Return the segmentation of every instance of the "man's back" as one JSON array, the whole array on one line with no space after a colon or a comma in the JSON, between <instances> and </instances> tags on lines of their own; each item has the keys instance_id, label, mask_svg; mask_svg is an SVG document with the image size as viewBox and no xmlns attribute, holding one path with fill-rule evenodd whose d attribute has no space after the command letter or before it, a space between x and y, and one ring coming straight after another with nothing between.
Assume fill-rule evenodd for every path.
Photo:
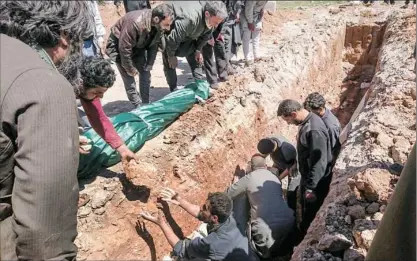
<instances>
[{"instance_id":1,"label":"man's back","mask_svg":"<svg viewBox=\"0 0 417 261\"><path fill-rule=\"evenodd\" d=\"M247 193L251 209L251 220L255 220L259 218L263 219L268 225L278 224L279 223L288 221L289 223L293 218L293 213L284 200L283 197L281 184L278 178L273 173L266 169L258 169L246 175L249 180L247 184Z\"/></svg>"},{"instance_id":2,"label":"man's back","mask_svg":"<svg viewBox=\"0 0 417 261\"><path fill-rule=\"evenodd\" d=\"M8 188L0 184L2 201L12 194L13 198L13 215L1 222L1 260L24 259L70 259L76 257L76 247L73 243L76 236L78 185L76 175L78 160L78 137L75 102L75 96L71 85L52 66L43 61L33 49L19 41L4 35L0 35L1 47L0 112L0 125L4 134L0 143L0 151L8 151L7 158L0 158L0 175L9 175L7 180L14 182L12 191L3 191ZM4 176L0 176L0 180L4 181Z\"/></svg>"},{"instance_id":3,"label":"man's back","mask_svg":"<svg viewBox=\"0 0 417 261\"><path fill-rule=\"evenodd\" d=\"M199 1L173 1L172 5L174 12L175 17L174 26L178 26L179 21L181 26L186 26L185 31L186 31L186 35L184 40L194 40L201 36L205 31L210 30L206 26L205 22L205 18L203 15L203 4Z\"/></svg>"},{"instance_id":4,"label":"man's back","mask_svg":"<svg viewBox=\"0 0 417 261\"><path fill-rule=\"evenodd\" d=\"M340 146L339 136L340 138L341 127L340 123L336 116L328 109L326 107L324 115L323 114L322 119L327 128L329 133L329 137L332 149L333 152L338 151L338 150Z\"/></svg>"}]
</instances>

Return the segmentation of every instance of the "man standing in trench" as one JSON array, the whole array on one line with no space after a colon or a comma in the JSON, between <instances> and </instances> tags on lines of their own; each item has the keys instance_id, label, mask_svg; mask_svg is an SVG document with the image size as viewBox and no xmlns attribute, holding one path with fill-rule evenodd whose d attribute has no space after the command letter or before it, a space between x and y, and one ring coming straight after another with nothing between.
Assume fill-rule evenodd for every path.
<instances>
[{"instance_id":1,"label":"man standing in trench","mask_svg":"<svg viewBox=\"0 0 417 261\"><path fill-rule=\"evenodd\" d=\"M321 206L328 193L331 180L331 166L332 158L330 141L328 132L326 126L319 116L304 109L301 104L296 101L287 99L282 101L279 105L277 113L278 117L282 117L287 123L299 126L297 138L297 159L301 176L300 188L301 192L302 219L301 224L301 232L305 235L311 223L314 219L317 212Z\"/></svg>"},{"instance_id":2,"label":"man standing in trench","mask_svg":"<svg viewBox=\"0 0 417 261\"><path fill-rule=\"evenodd\" d=\"M151 81L151 72L158 50L158 43L160 39L161 33L169 31L171 25L173 20L173 11L170 5L164 4L160 4L151 10L149 9L133 11L120 18L111 29L111 33L108 41L106 50L107 54L116 64L123 80L128 98L135 107L149 103L149 96ZM139 94L136 88L136 84L134 76L139 74Z\"/></svg>"},{"instance_id":3,"label":"man standing in trench","mask_svg":"<svg viewBox=\"0 0 417 261\"><path fill-rule=\"evenodd\" d=\"M77 250L74 241L77 235L77 214L78 188L77 173L79 141L77 127L76 105L73 86L58 72L73 71L68 62L70 55L80 55L84 37L91 34L94 25L85 1L1 1L0 5L1 59L2 65L0 83L0 207L0 260L76 260Z\"/></svg>"},{"instance_id":4,"label":"man standing in trench","mask_svg":"<svg viewBox=\"0 0 417 261\"><path fill-rule=\"evenodd\" d=\"M332 154L334 161L337 157L340 151L341 147L340 141L339 139L341 130L341 126L339 121L336 117L330 110L326 108L326 101L322 95L316 92L309 94L304 103L304 107L305 109L314 113L320 117L323 121L329 133L330 142L331 144Z\"/></svg>"},{"instance_id":5,"label":"man standing in trench","mask_svg":"<svg viewBox=\"0 0 417 261\"><path fill-rule=\"evenodd\" d=\"M238 229L236 222L232 215L232 201L227 194L219 192L209 194L202 207L193 204L184 199L177 193L171 189L165 189L161 192L162 200L178 205L192 216L207 224L208 235L203 238L198 237L191 240L187 239L180 240L168 224L161 210L159 210L157 216L153 216L146 212L140 214L145 219L152 222L160 227L166 237L168 242L173 248L173 252L174 256L182 258L182 260L213 260L236 261L258 261L257 257L251 250L249 246L247 237Z\"/></svg>"},{"instance_id":6,"label":"man standing in trench","mask_svg":"<svg viewBox=\"0 0 417 261\"><path fill-rule=\"evenodd\" d=\"M177 57L186 57L188 63L191 69L194 79L204 79L203 68L203 59L202 50L204 46L212 37L213 29L217 27L220 23L226 19L228 15L226 7L224 3L220 1L175 1L171 4L175 18L173 27L166 39L166 47L163 56L164 73L171 92L177 89L177 79L176 68L178 65Z\"/></svg>"}]
</instances>

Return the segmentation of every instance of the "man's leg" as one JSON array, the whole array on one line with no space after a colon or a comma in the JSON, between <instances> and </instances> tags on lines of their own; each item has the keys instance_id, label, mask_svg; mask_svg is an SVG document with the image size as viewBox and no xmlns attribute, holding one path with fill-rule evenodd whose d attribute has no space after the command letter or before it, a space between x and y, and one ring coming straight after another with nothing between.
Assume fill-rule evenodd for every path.
<instances>
[{"instance_id":1,"label":"man's leg","mask_svg":"<svg viewBox=\"0 0 417 261\"><path fill-rule=\"evenodd\" d=\"M177 87L177 78L176 69L170 68L168 60L168 57L165 52L162 55L163 59L163 63L164 73L168 84L171 92L175 90Z\"/></svg>"},{"instance_id":2,"label":"man's leg","mask_svg":"<svg viewBox=\"0 0 417 261\"><path fill-rule=\"evenodd\" d=\"M224 81L228 79L228 74L227 70L228 64L227 55L225 47L225 39L221 40L216 40L213 48L214 50L214 54L216 61L218 76L220 80L220 81ZM222 33L223 37L225 36Z\"/></svg>"},{"instance_id":3,"label":"man's leg","mask_svg":"<svg viewBox=\"0 0 417 261\"><path fill-rule=\"evenodd\" d=\"M146 49L141 49L137 51L137 53L133 59L135 66L139 73L139 85L140 95L142 102L142 104L148 104L149 102L149 96L151 80L151 72L147 71L144 70L147 63Z\"/></svg>"},{"instance_id":4,"label":"man's leg","mask_svg":"<svg viewBox=\"0 0 417 261\"><path fill-rule=\"evenodd\" d=\"M224 47L225 56L226 62L226 71L228 74L232 74L235 72L234 71L230 63L230 59L231 59L233 55L232 51L233 37L233 25L225 25L223 28L222 33L224 41L223 43ZM219 71L221 71L220 68ZM221 75L220 72L219 75Z\"/></svg>"},{"instance_id":5,"label":"man's leg","mask_svg":"<svg viewBox=\"0 0 417 261\"><path fill-rule=\"evenodd\" d=\"M253 53L255 60L259 58L260 58L259 48L260 44L260 40L262 27L262 22L258 22L257 24L256 22L256 28L254 32L252 32L252 37Z\"/></svg>"},{"instance_id":6,"label":"man's leg","mask_svg":"<svg viewBox=\"0 0 417 261\"><path fill-rule=\"evenodd\" d=\"M218 79L216 66L213 54L213 46L207 43L203 48L202 51L204 62L204 66L207 80L209 83L211 87L217 88L218 83Z\"/></svg>"},{"instance_id":7,"label":"man's leg","mask_svg":"<svg viewBox=\"0 0 417 261\"><path fill-rule=\"evenodd\" d=\"M136 83L134 77L131 76L127 74L124 68L118 63L116 63L118 69L122 78L126 92L127 95L130 102L136 107L140 105L141 101L140 96L136 89Z\"/></svg>"},{"instance_id":8,"label":"man's leg","mask_svg":"<svg viewBox=\"0 0 417 261\"><path fill-rule=\"evenodd\" d=\"M187 61L191 69L192 74L195 80L202 80L204 79L203 66L202 64L198 64L195 58L195 52L192 52L186 56Z\"/></svg>"},{"instance_id":9,"label":"man's leg","mask_svg":"<svg viewBox=\"0 0 417 261\"><path fill-rule=\"evenodd\" d=\"M242 38L243 51L245 59L247 63L250 63L251 60L253 60L253 55L250 49L250 44L251 40L252 32L249 30L247 21L244 15L242 15L241 18Z\"/></svg>"}]
</instances>

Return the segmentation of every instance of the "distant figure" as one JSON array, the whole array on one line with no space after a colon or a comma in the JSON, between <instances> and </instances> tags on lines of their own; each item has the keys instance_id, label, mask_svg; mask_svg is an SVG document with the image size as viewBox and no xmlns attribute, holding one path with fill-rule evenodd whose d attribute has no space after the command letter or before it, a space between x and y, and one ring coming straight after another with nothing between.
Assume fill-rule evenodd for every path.
<instances>
[{"instance_id":1,"label":"distant figure","mask_svg":"<svg viewBox=\"0 0 417 261\"><path fill-rule=\"evenodd\" d=\"M406 0L405 3L405 5L400 8L404 9L408 8L408 6L410 2L410 0ZM413 7L415 10L416 6L416 0L413 0Z\"/></svg>"},{"instance_id":2,"label":"distant figure","mask_svg":"<svg viewBox=\"0 0 417 261\"><path fill-rule=\"evenodd\" d=\"M149 0L123 0L123 2L126 14L127 13L133 11L147 9L151 9L151 5ZM120 17L121 15L121 6L122 0L115 0L114 3L115 7L116 5L116 10Z\"/></svg>"}]
</instances>

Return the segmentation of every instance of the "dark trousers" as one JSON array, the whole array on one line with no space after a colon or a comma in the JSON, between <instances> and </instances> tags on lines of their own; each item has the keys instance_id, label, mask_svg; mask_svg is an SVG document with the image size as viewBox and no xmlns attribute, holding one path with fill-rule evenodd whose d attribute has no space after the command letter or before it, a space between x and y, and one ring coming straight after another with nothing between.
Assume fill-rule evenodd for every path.
<instances>
[{"instance_id":1,"label":"dark trousers","mask_svg":"<svg viewBox=\"0 0 417 261\"><path fill-rule=\"evenodd\" d=\"M407 6L410 2L410 0L406 0L405 3ZM416 4L416 0L413 0L413 4Z\"/></svg>"},{"instance_id":2,"label":"dark trousers","mask_svg":"<svg viewBox=\"0 0 417 261\"><path fill-rule=\"evenodd\" d=\"M196 80L200 80L204 79L203 70L202 65L198 64L195 58L195 45L194 41L190 41L181 43L175 55L178 57L185 57L190 67L193 76ZM164 73L168 84L171 91L174 91L177 87L177 78L176 69L170 68L169 65L167 53L163 53L163 59Z\"/></svg>"},{"instance_id":3,"label":"dark trousers","mask_svg":"<svg viewBox=\"0 0 417 261\"><path fill-rule=\"evenodd\" d=\"M393 4L396 2L393 0L384 0L384 2L388 4L388 3Z\"/></svg>"},{"instance_id":4,"label":"dark trousers","mask_svg":"<svg viewBox=\"0 0 417 261\"><path fill-rule=\"evenodd\" d=\"M146 49L133 49L132 60L134 66L137 70L139 74L139 92L137 91L135 78L127 74L121 63L118 47L118 39L111 35L110 36L107 44L106 51L107 55L115 62L122 78L127 95L130 102L136 107L141 104L145 104L149 103L149 96L151 80L151 74L149 71L145 71L144 69L147 63L147 56Z\"/></svg>"},{"instance_id":5,"label":"dark trousers","mask_svg":"<svg viewBox=\"0 0 417 261\"><path fill-rule=\"evenodd\" d=\"M316 200L313 202L307 202L305 199L305 187L302 185L300 186L301 192L301 197L302 214L302 218L300 226L301 232L303 236L306 234L309 227L311 223L314 219L317 213L324 201L329 191L330 184L332 179L331 173L322 178L318 184L315 191L316 196ZM328 168L330 171L330 166ZM302 183L303 185L303 180Z\"/></svg>"},{"instance_id":6,"label":"dark trousers","mask_svg":"<svg viewBox=\"0 0 417 261\"><path fill-rule=\"evenodd\" d=\"M362 1L366 4L368 3L372 3L375 1L373 0L364 0Z\"/></svg>"},{"instance_id":7,"label":"dark trousers","mask_svg":"<svg viewBox=\"0 0 417 261\"><path fill-rule=\"evenodd\" d=\"M222 37L223 35L223 40L215 40L214 46L207 44L204 46L203 51L204 64L207 80L211 84L217 83L219 78L222 80L226 78L228 74L229 61L232 55L231 51L232 39L232 28L227 25L223 25L221 31ZM214 36L216 39L218 35L214 34Z\"/></svg>"}]
</instances>

